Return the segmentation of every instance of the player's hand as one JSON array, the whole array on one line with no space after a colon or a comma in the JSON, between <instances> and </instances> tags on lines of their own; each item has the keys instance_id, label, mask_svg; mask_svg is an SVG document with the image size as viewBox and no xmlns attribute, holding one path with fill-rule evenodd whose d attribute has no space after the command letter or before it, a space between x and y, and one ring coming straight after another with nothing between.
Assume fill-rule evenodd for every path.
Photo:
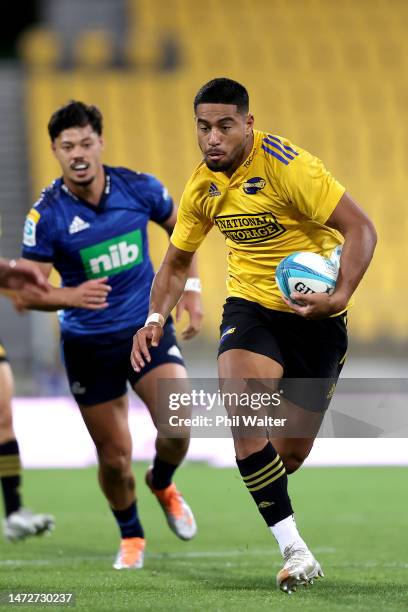
<instances>
[{"instance_id":1,"label":"player's hand","mask_svg":"<svg viewBox=\"0 0 408 612\"><path fill-rule=\"evenodd\" d=\"M307 319L320 319L329 317L343 310L347 304L347 300L343 300L334 294L330 295L326 293L322 293L304 294L296 292L291 293L291 299L296 301L296 304L285 298L283 298L286 304L297 314Z\"/></svg>"},{"instance_id":2,"label":"player's hand","mask_svg":"<svg viewBox=\"0 0 408 612\"><path fill-rule=\"evenodd\" d=\"M101 310L109 306L107 300L110 290L111 292L111 286L107 284L108 277L104 277L97 279L87 281L75 287L70 288L69 301L68 307L84 308L91 310Z\"/></svg>"},{"instance_id":3,"label":"player's hand","mask_svg":"<svg viewBox=\"0 0 408 612\"><path fill-rule=\"evenodd\" d=\"M0 260L0 287L14 291L18 291L24 289L29 290L34 296L42 295L48 291L50 286L46 277L37 265L20 260Z\"/></svg>"},{"instance_id":4,"label":"player's hand","mask_svg":"<svg viewBox=\"0 0 408 612\"><path fill-rule=\"evenodd\" d=\"M201 298L201 294L196 291L184 291L184 292L176 307L176 321L179 321L184 311L187 311L189 315L189 325L181 332L181 337L184 341L192 338L199 333L202 324L203 312Z\"/></svg>"},{"instance_id":5,"label":"player's hand","mask_svg":"<svg viewBox=\"0 0 408 612\"><path fill-rule=\"evenodd\" d=\"M150 362L151 358L149 347L157 347L163 334L163 329L161 325L157 323L150 323L149 325L145 326L137 331L133 338L133 345L131 355L131 363L133 368L136 372L140 372L145 365L145 361Z\"/></svg>"}]
</instances>

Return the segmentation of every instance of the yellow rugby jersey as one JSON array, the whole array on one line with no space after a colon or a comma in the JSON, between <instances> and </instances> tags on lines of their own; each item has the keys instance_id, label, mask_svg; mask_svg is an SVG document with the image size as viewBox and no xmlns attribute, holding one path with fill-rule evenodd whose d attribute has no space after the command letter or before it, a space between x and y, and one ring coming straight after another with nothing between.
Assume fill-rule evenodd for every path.
<instances>
[{"instance_id":1,"label":"yellow rugby jersey","mask_svg":"<svg viewBox=\"0 0 408 612\"><path fill-rule=\"evenodd\" d=\"M291 311L283 301L275 280L275 269L283 258L296 251L308 251L328 256L336 246L343 242L342 236L336 231L324 225L346 190L325 168L320 160L282 137L254 130L254 145L249 156L229 179L223 172L213 172L201 161L186 185L179 208L176 226L170 240L177 248L194 252L214 225L223 233L228 249L228 270L227 287L229 295L254 301L268 308L283 311Z\"/></svg>"}]
</instances>

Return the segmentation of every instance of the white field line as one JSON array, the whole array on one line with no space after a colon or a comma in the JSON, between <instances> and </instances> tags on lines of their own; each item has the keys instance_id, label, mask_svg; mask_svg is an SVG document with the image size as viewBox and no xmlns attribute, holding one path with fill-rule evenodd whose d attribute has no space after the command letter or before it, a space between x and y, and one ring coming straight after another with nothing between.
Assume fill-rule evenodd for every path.
<instances>
[{"instance_id":1,"label":"white field line","mask_svg":"<svg viewBox=\"0 0 408 612\"><path fill-rule=\"evenodd\" d=\"M238 549L226 551L191 551L183 553L146 553L145 558L149 559L178 560L199 558L229 558L240 557L244 558L250 556L268 556L280 558L280 554L277 550L251 549L245 549L239 550ZM72 563L86 561L104 561L113 559L114 554L110 555L88 555L68 556L62 555L57 558L43 559L0 559L0 567L25 566L48 566L58 564ZM316 554L335 554L337 549L328 547L315 547L312 551Z\"/></svg>"},{"instance_id":2,"label":"white field line","mask_svg":"<svg viewBox=\"0 0 408 612\"><path fill-rule=\"evenodd\" d=\"M260 549L240 550L235 550L225 551L191 551L184 553L147 553L145 558L155 560L159 559L166 560L209 559L213 558L226 559L241 557L244 563L246 557L251 556L261 556L276 557L278 561L274 561L274 565L280 565L280 555L278 551ZM70 563L70 565L80 562L89 562L102 561L110 563L114 559L114 554L110 555L95 555L61 556L57 558L43 559L4 559L0 560L0 567L35 567L59 565ZM381 562L374 560L367 560L361 563L349 562L336 562L333 558L331 562L325 562L323 567L340 568L359 568L370 569L368 568L408 569L408 563L398 562ZM335 548L325 547L316 547L312 550L316 555L321 554L326 554L335 555L337 551ZM229 567L241 565L237 563L225 563Z\"/></svg>"}]
</instances>

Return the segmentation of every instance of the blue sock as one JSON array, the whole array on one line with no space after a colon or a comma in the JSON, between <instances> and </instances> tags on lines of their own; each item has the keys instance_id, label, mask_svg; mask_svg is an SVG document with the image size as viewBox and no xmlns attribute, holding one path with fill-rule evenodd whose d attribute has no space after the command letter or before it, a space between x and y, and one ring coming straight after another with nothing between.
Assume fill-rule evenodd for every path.
<instances>
[{"instance_id":1,"label":"blue sock","mask_svg":"<svg viewBox=\"0 0 408 612\"><path fill-rule=\"evenodd\" d=\"M154 489L159 490L165 489L167 487L171 484L174 473L178 467L178 465L171 464L161 459L156 455L154 459L152 471L152 485Z\"/></svg>"},{"instance_id":2,"label":"blue sock","mask_svg":"<svg viewBox=\"0 0 408 612\"><path fill-rule=\"evenodd\" d=\"M144 532L138 516L136 500L125 510L111 510L118 524L122 538L131 538L135 537L144 538Z\"/></svg>"}]
</instances>

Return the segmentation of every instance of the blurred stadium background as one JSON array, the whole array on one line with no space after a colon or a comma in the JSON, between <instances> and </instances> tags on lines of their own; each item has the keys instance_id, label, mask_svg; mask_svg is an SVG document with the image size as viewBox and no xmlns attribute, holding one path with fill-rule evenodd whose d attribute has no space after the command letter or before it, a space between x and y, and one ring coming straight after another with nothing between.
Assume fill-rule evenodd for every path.
<instances>
[{"instance_id":1,"label":"blurred stadium background","mask_svg":"<svg viewBox=\"0 0 408 612\"><path fill-rule=\"evenodd\" d=\"M190 172L200 159L194 131L192 100L198 88L213 76L228 76L244 83L249 90L257 127L287 136L294 142L318 155L374 220L380 238L374 261L358 291L350 319L351 349L344 375L372 377L406 377L408 340L406 241L408 226L406 211L408 186L405 155L408 138L408 82L404 76L408 67L408 4L401 0L208 0L48 0L15 0L13 18L2 20L0 75L0 159L1 255L18 257L24 216L45 186L60 173L51 153L45 125L54 109L73 97L100 106L105 118L106 163L151 172L161 178L177 202ZM60 361L56 316L42 313L16 314L9 302L0 298L1 335L8 350L17 380L17 396L50 397L69 395ZM192 376L213 376L216 371L215 357L220 314L225 295L225 247L222 237L213 230L200 250L200 268L204 289L205 321L202 335L184 348ZM159 263L168 243L162 230L152 227L150 237L154 263Z\"/></svg>"}]
</instances>

